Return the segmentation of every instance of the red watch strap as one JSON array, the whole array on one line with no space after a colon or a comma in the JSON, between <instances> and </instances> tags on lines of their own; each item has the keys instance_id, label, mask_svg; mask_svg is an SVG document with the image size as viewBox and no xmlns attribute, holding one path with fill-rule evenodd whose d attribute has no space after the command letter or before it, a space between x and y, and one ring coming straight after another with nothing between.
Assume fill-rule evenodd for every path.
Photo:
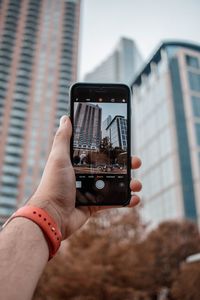
<instances>
[{"instance_id":1,"label":"red watch strap","mask_svg":"<svg viewBox=\"0 0 200 300\"><path fill-rule=\"evenodd\" d=\"M51 216L43 209L38 207L32 206L27 205L17 210L8 220L4 225L3 227L9 223L13 218L18 217L23 217L27 218L31 220L39 226L43 232L44 235L48 243L49 249L49 260L55 255L59 248L62 240L62 236L60 231L57 225Z\"/></svg>"}]
</instances>

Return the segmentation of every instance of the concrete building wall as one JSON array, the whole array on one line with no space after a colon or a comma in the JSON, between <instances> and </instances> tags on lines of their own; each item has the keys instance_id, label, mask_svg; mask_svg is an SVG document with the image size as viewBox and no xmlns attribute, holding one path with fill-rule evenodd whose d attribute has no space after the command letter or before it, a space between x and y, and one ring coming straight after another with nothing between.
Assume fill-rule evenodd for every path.
<instances>
[{"instance_id":1,"label":"concrete building wall","mask_svg":"<svg viewBox=\"0 0 200 300\"><path fill-rule=\"evenodd\" d=\"M32 194L40 179L43 168L52 143L53 136L58 125L60 116L68 112L68 90L70 83L77 79L77 58L80 6L79 0L75 1L69 0L64 1L48 0L39 1L35 0L3 0L1 4L0 17L0 136L1 143L0 152L0 222L4 221L16 208Z\"/></svg>"},{"instance_id":2,"label":"concrete building wall","mask_svg":"<svg viewBox=\"0 0 200 300\"><path fill-rule=\"evenodd\" d=\"M76 107L75 106L74 128L74 148L84 149L99 150L100 146L101 138L101 125L102 113L102 109L97 105L86 103L78 103Z\"/></svg>"}]
</instances>

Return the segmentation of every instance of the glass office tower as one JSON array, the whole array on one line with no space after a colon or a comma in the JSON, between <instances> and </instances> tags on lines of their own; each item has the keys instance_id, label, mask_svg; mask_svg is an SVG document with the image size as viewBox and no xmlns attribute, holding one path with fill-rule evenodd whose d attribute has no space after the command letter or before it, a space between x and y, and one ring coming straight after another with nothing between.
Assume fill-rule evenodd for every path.
<instances>
[{"instance_id":1,"label":"glass office tower","mask_svg":"<svg viewBox=\"0 0 200 300\"><path fill-rule=\"evenodd\" d=\"M68 90L70 83L76 80L77 74L77 56L79 29L80 0L20 0L2 0L0 6L0 139L1 143L0 152L0 224L15 210L17 206L31 196L41 176L48 153L50 149L54 133L59 123L60 116L68 112Z\"/></svg>"},{"instance_id":2,"label":"glass office tower","mask_svg":"<svg viewBox=\"0 0 200 300\"><path fill-rule=\"evenodd\" d=\"M185 217L196 221L200 224L200 46L193 44L181 42L166 42L161 45L141 71L132 84L133 94L134 132L134 153L141 156L143 163L139 176L143 183L142 197L144 206L143 212L145 218L155 224L163 220L171 218L181 218Z\"/></svg>"},{"instance_id":3,"label":"glass office tower","mask_svg":"<svg viewBox=\"0 0 200 300\"><path fill-rule=\"evenodd\" d=\"M126 151L127 149L127 135L125 134L127 131L127 118L126 120L124 116L116 115L118 116L115 116L107 127L106 129L107 135L109 138L110 143L111 143L113 148L118 147Z\"/></svg>"},{"instance_id":4,"label":"glass office tower","mask_svg":"<svg viewBox=\"0 0 200 300\"><path fill-rule=\"evenodd\" d=\"M129 85L132 81L134 77L139 70L142 64L142 58L140 53L135 42L129 39L125 38L121 38L116 48L109 57L104 60L103 62L92 71L86 75L84 80L87 82L110 82L112 83L121 82L125 83Z\"/></svg>"}]
</instances>

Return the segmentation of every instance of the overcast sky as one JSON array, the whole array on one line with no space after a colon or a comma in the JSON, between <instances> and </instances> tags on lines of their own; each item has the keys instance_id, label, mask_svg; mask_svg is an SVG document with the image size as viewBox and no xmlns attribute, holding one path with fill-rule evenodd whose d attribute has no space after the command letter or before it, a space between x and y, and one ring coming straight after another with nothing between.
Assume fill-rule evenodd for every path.
<instances>
[{"instance_id":1,"label":"overcast sky","mask_svg":"<svg viewBox=\"0 0 200 300\"><path fill-rule=\"evenodd\" d=\"M135 40L144 58L147 59L162 40L167 39L175 39L192 41L200 44L200 0L82 0L81 15L80 40L79 71L79 80L83 79L84 74L91 70L110 54L115 47L121 35Z\"/></svg>"},{"instance_id":2,"label":"overcast sky","mask_svg":"<svg viewBox=\"0 0 200 300\"><path fill-rule=\"evenodd\" d=\"M112 118L113 119L116 115L120 115L125 117L126 118L127 105L126 104L118 103L112 104L114 103L95 103L93 104L98 104L102 109L102 123L110 114Z\"/></svg>"}]
</instances>

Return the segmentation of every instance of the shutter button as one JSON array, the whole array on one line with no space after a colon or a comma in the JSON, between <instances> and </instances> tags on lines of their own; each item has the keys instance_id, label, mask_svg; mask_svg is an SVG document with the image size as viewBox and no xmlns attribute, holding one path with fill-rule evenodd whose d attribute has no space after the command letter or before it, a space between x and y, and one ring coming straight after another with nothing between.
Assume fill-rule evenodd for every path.
<instances>
[{"instance_id":1,"label":"shutter button","mask_svg":"<svg viewBox=\"0 0 200 300\"><path fill-rule=\"evenodd\" d=\"M96 183L96 188L99 189L103 189L105 186L105 182L102 180L97 180Z\"/></svg>"}]
</instances>

